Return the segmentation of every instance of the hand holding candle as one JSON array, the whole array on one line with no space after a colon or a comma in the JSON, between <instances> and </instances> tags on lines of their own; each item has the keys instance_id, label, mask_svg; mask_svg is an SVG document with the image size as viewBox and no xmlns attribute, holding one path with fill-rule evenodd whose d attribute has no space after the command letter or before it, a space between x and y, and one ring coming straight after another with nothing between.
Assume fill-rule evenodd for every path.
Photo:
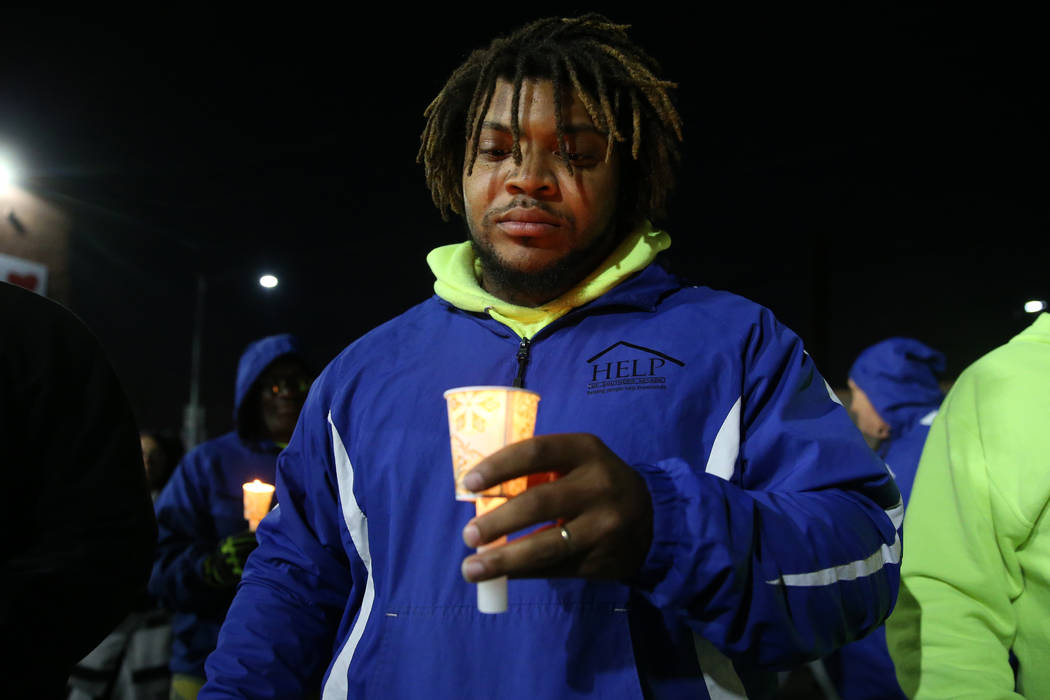
<instances>
[{"instance_id":1,"label":"hand holding candle","mask_svg":"<svg viewBox=\"0 0 1050 700\"><path fill-rule=\"evenodd\" d=\"M524 492L529 482L528 476L507 480L493 485L482 493L476 494L463 486L462 479L480 460L505 446L533 436L539 395L527 390L508 387L478 386L451 389L443 393L447 403L456 500L475 500L476 515L481 515L505 503L507 499ZM480 583L478 587L478 607L481 612L490 613L504 612L507 607L507 579L503 577ZM497 546L506 541L504 537L487 544L485 548Z\"/></svg>"},{"instance_id":2,"label":"hand holding candle","mask_svg":"<svg viewBox=\"0 0 1050 700\"><path fill-rule=\"evenodd\" d=\"M251 482L242 485L243 493L244 517L249 523L250 532L255 532L259 523L269 511L275 486L256 479Z\"/></svg>"},{"instance_id":3,"label":"hand holding candle","mask_svg":"<svg viewBox=\"0 0 1050 700\"><path fill-rule=\"evenodd\" d=\"M644 479L595 436L587 434L542 435L507 447L484 459L462 479L466 489L480 491L510 479L552 471L560 473L558 480L531 488L498 508L474 518L463 531L465 544L480 550L463 561L463 576L469 581L477 582L507 576L518 578L575 577L620 580L636 575L648 553L652 541L653 517L651 498ZM509 534L553 520L560 526L540 530L497 547L489 547Z\"/></svg>"}]
</instances>

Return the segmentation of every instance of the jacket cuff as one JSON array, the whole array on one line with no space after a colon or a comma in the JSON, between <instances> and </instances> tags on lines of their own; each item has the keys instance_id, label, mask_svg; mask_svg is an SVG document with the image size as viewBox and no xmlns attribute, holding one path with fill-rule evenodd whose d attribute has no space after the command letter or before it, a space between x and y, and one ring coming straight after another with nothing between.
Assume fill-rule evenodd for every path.
<instances>
[{"instance_id":1,"label":"jacket cuff","mask_svg":"<svg viewBox=\"0 0 1050 700\"><path fill-rule=\"evenodd\" d=\"M644 479L651 498L653 523L651 545L645 561L637 574L628 581L629 584L650 590L666 577L673 564L675 551L683 540L685 531L685 500L676 488L672 476L659 466L643 464L630 465Z\"/></svg>"}]
</instances>

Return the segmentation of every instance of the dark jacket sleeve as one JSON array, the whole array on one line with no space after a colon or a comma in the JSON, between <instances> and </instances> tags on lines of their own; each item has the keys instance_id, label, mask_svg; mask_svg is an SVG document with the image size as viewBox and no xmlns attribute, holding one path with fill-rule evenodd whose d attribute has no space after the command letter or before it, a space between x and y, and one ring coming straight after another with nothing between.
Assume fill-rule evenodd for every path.
<instances>
[{"instance_id":1,"label":"dark jacket sleeve","mask_svg":"<svg viewBox=\"0 0 1050 700\"><path fill-rule=\"evenodd\" d=\"M156 507L159 533L157 551L149 591L161 600L164 607L177 612L190 612L221 620L234 596L234 588L215 588L204 583L202 567L205 559L215 551L219 540L209 506L209 496L215 488L207 482L206 475L212 467L212 448L206 443L187 454L176 468L157 500Z\"/></svg>"},{"instance_id":2,"label":"dark jacket sleeve","mask_svg":"<svg viewBox=\"0 0 1050 700\"><path fill-rule=\"evenodd\" d=\"M57 303L0 283L0 435L2 439L4 508L0 510L3 536L0 617L4 639L15 641L5 659L4 688L34 688L34 697L49 697L63 686L70 667L110 632L139 598L146 587L156 536L156 526L147 486L135 420L125 394L97 340L80 321Z\"/></svg>"}]
</instances>

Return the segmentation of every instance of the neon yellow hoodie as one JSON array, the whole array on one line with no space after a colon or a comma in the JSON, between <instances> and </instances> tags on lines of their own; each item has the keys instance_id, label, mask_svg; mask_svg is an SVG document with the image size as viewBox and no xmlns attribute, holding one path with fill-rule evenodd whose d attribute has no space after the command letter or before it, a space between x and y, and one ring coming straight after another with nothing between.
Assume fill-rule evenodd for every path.
<instances>
[{"instance_id":1,"label":"neon yellow hoodie","mask_svg":"<svg viewBox=\"0 0 1050 700\"><path fill-rule=\"evenodd\" d=\"M563 295L539 307L518 306L499 299L485 291L478 282L478 264L469 241L435 248L426 258L436 279L434 286L435 293L443 299L463 310L486 313L510 328L520 337L531 338L538 330L577 307L594 300L631 275L649 265L657 254L670 246L670 236L664 232L655 230L648 223L626 237L596 270Z\"/></svg>"},{"instance_id":2,"label":"neon yellow hoodie","mask_svg":"<svg viewBox=\"0 0 1050 700\"><path fill-rule=\"evenodd\" d=\"M1050 345L1050 315L1042 313L1029 328L970 366L954 385L933 424L923 452L905 519L901 591L895 611L886 624L888 644L901 687L910 698L1050 698L1050 513ZM1019 661L1018 696L1007 653L1012 650Z\"/></svg>"}]
</instances>

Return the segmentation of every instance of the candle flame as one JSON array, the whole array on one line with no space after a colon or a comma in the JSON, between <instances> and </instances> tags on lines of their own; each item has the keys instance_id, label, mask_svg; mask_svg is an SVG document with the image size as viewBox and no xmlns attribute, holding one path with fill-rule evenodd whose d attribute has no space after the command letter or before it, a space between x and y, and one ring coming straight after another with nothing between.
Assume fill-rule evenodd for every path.
<instances>
[{"instance_id":1,"label":"candle flame","mask_svg":"<svg viewBox=\"0 0 1050 700\"><path fill-rule=\"evenodd\" d=\"M258 493L271 493L276 489L273 485L263 482L256 478L254 481L242 485L243 490L247 492Z\"/></svg>"}]
</instances>

